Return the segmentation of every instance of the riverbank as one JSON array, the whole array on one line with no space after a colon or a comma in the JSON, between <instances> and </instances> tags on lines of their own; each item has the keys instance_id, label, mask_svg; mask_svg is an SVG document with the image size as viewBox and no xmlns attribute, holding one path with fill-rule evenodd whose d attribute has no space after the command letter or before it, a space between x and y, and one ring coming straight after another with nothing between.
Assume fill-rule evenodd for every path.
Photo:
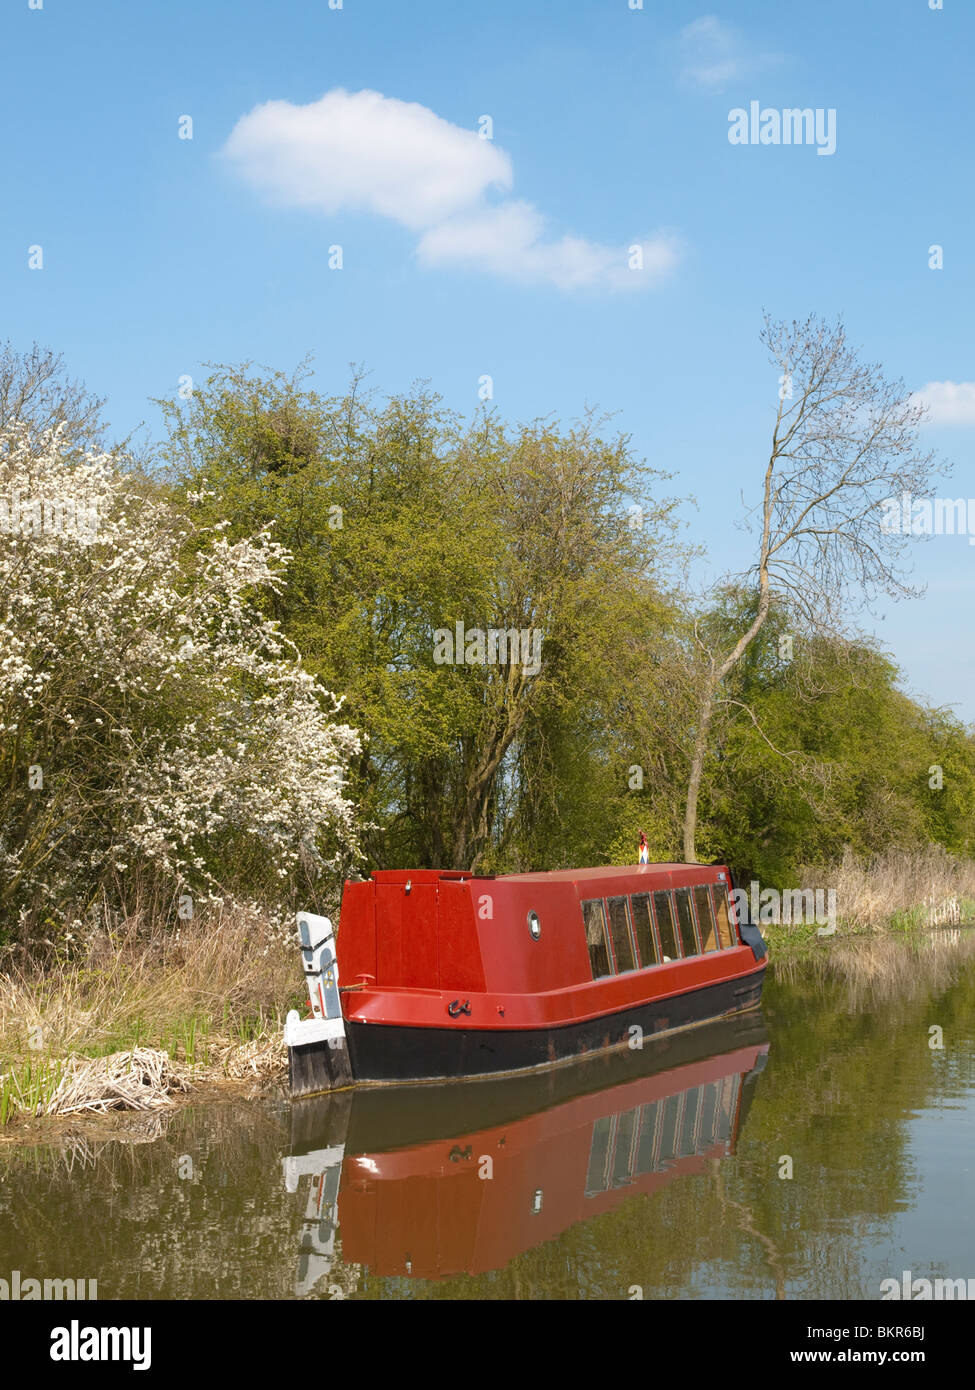
<instances>
[{"instance_id":1,"label":"riverbank","mask_svg":"<svg viewBox=\"0 0 975 1390\"><path fill-rule=\"evenodd\" d=\"M100 1129L112 1133L123 1118L138 1114L147 1118L183 1104L197 1104L216 1099L245 1099L276 1092L286 1094L288 1064L282 1029L276 1029L246 1043L211 1037L208 1060L189 1065L160 1050L145 1048L92 1057L77 1053L65 1058L23 1063L0 1076L0 1142L54 1141L61 1134L92 1130L92 1120L101 1121Z\"/></svg>"},{"instance_id":2,"label":"riverbank","mask_svg":"<svg viewBox=\"0 0 975 1390\"><path fill-rule=\"evenodd\" d=\"M975 925L975 861L950 856L940 846L930 845L922 851L907 852L890 850L865 861L847 853L836 865L805 867L796 876L800 891L824 900L835 894L835 921L792 921L758 921L774 958L826 949L843 941L856 942L882 937L907 938L931 930Z\"/></svg>"},{"instance_id":3,"label":"riverbank","mask_svg":"<svg viewBox=\"0 0 975 1390\"><path fill-rule=\"evenodd\" d=\"M176 932L161 931L136 913L113 930L94 931L85 939L60 943L43 963L9 963L0 977L0 1134L21 1122L81 1111L149 1109L214 1086L237 1091L283 1081L288 1068L282 1027L288 1009L302 1006L304 991L293 931L258 911L215 908L182 924Z\"/></svg>"},{"instance_id":4,"label":"riverbank","mask_svg":"<svg viewBox=\"0 0 975 1390\"><path fill-rule=\"evenodd\" d=\"M175 1105L213 1093L245 1095L265 1087L284 1087L288 1073L282 1026L289 1008L304 1008L306 1001L293 927L258 910L214 906L170 932L150 914L134 914L118 924L47 944L49 954L40 962L7 953L0 976L0 1136L63 1122L84 1113L104 1116ZM807 959L859 988L897 988L914 978L932 980L953 961L965 959L975 943L975 934L961 929L975 922L975 865L932 847L920 854L888 854L865 864L848 856L830 869L806 869L797 879L803 889L835 891L838 910L835 932L814 923L762 923L774 976Z\"/></svg>"},{"instance_id":5,"label":"riverbank","mask_svg":"<svg viewBox=\"0 0 975 1390\"><path fill-rule=\"evenodd\" d=\"M201 1067L191 1071L186 1086L157 1094L154 1104L103 1109L90 1104L67 1113L51 1112L43 1105L34 1114L23 1108L15 1110L0 1131L0 1153L32 1147L65 1146L82 1154L92 1145L111 1143L136 1144L154 1142L177 1113L187 1108L275 1098L287 1101L287 1056L280 1037L280 1058L252 1071L243 1059L238 1075L225 1075L217 1069ZM100 1093L93 1090L87 1099L94 1102Z\"/></svg>"}]
</instances>

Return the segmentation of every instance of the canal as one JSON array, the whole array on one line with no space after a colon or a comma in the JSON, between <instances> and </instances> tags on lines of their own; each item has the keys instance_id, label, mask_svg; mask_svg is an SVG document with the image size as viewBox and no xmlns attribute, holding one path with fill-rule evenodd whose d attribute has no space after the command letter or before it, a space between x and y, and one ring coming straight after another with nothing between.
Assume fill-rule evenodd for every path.
<instances>
[{"instance_id":1,"label":"canal","mask_svg":"<svg viewBox=\"0 0 975 1390\"><path fill-rule=\"evenodd\" d=\"M889 943L775 963L760 1014L708 1026L633 1051L537 1076L444 1087L355 1092L290 1105L282 1098L189 1105L165 1114L77 1124L53 1143L0 1150L0 1278L96 1280L98 1299L630 1299L635 1298L880 1299L892 1278L975 1279L975 933L932 933L918 946Z\"/></svg>"}]
</instances>

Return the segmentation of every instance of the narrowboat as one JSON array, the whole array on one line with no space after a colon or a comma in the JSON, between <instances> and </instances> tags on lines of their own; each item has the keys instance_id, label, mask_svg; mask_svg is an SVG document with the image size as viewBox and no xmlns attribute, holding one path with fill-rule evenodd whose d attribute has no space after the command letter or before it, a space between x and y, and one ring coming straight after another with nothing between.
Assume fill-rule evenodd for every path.
<instances>
[{"instance_id":1,"label":"narrowboat","mask_svg":"<svg viewBox=\"0 0 975 1390\"><path fill-rule=\"evenodd\" d=\"M488 1076L551 1067L614 1048L640 1049L643 1040L758 1006L766 967L766 946L757 928L738 916L729 867L665 863L487 876L456 870L373 871L370 880L345 884L337 934L328 918L301 912L297 918L312 1017L289 1013L285 1029L292 1096L303 1096L358 1084L384 1085Z\"/></svg>"},{"instance_id":2,"label":"narrowboat","mask_svg":"<svg viewBox=\"0 0 975 1390\"><path fill-rule=\"evenodd\" d=\"M631 1195L656 1193L673 1182L708 1171L733 1152L770 1047L759 1010L649 1041L640 1053L626 1048L562 1068L459 1087L357 1088L295 1102L290 1153L282 1161L287 1192L305 1195L296 1288L300 1297L326 1289L347 1295L363 1268L375 1276L433 1280L500 1269L527 1250L554 1239L571 1226L616 1208Z\"/></svg>"}]
</instances>

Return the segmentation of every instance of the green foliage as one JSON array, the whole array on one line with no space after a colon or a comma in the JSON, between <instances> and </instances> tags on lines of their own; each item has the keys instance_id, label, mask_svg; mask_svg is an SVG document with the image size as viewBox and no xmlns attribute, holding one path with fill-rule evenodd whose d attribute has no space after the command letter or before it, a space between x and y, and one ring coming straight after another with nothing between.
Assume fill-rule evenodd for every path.
<instances>
[{"instance_id":1,"label":"green foliage","mask_svg":"<svg viewBox=\"0 0 975 1390\"><path fill-rule=\"evenodd\" d=\"M702 798L702 859L726 853L741 875L785 887L801 864L825 864L838 860L848 846L856 855L869 856L891 847L907 850L935 841L959 856L975 853L975 741L970 730L943 711L926 710L897 689L899 673L892 661L867 640L853 642L833 635L803 635L784 605L778 604L736 673L718 720ZM734 592L709 617L713 623L741 624L749 602ZM943 768L943 787L929 786L931 768ZM792 636L792 656L781 655L780 638Z\"/></svg>"},{"instance_id":2,"label":"green foliage","mask_svg":"<svg viewBox=\"0 0 975 1390\"><path fill-rule=\"evenodd\" d=\"M35 941L56 937L68 908L84 917L101 899L155 893L158 912L171 917L179 888L306 900L318 890L323 862L344 874L355 853L344 820L324 815L328 798L358 807L364 867L443 865L497 871L634 860L641 829L658 861L682 857L682 822L709 652L729 651L758 615L758 594L731 586L703 608L673 578L684 559L661 476L633 456L628 440L592 414L568 427L545 419L514 426L489 412L464 421L424 386L380 402L358 380L332 398L313 391L307 362L291 375L250 367L216 367L188 401L165 403L167 472L119 474L114 461L98 462L120 500L111 514L126 543L110 565L108 540L79 548L71 569L31 537L23 552L37 571L27 597L50 629L42 652L35 617L18 634L37 683L36 709L12 692L0 745L0 852L7 868L0 890L9 922L28 907ZM975 737L949 711L926 709L901 691L897 666L874 644L808 628L778 593L762 629L717 689L698 801L697 854L771 886L793 884L799 866L938 843L955 856L975 855ZM460 625L542 637L538 671L518 660L442 663L437 639ZM266 704L284 669L321 682L290 712ZM326 690L342 695L341 743L332 759L307 731L333 714ZM261 676L247 643L227 662L227 625L260 636ZM234 573L215 586L224 537L241 548ZM116 632L99 667L90 656L106 630ZM43 797L27 781L32 767L44 767ZM185 642L186 605L195 611L195 641ZM180 815L162 804L178 782ZM45 378L52 365L38 358L27 371ZM158 886L160 855L174 872Z\"/></svg>"},{"instance_id":3,"label":"green foliage","mask_svg":"<svg viewBox=\"0 0 975 1390\"><path fill-rule=\"evenodd\" d=\"M923 907L918 906L913 908L895 911L891 916L889 922L889 927L892 931L903 932L911 932L920 930L924 926L926 913Z\"/></svg>"},{"instance_id":4,"label":"green foliage","mask_svg":"<svg viewBox=\"0 0 975 1390\"><path fill-rule=\"evenodd\" d=\"M364 840L371 864L433 864L501 868L603 859L634 817L626 770L632 763L661 762L673 745L666 686L666 637L677 611L661 577L671 531L671 504L646 495L651 475L635 463L623 438L606 439L592 417L567 430L540 420L516 429L487 414L465 425L424 388L377 406L355 384L343 398L326 400L307 388L302 370L292 377L220 367L188 403L169 406L169 457L179 497L236 536L273 522L275 538L293 554L286 589L260 598L325 686L345 693L343 715L369 735L352 782L363 820L375 826ZM527 674L526 663L437 664L434 635L464 628L515 630L543 637L540 670ZM672 766L653 791L661 805L673 800Z\"/></svg>"},{"instance_id":5,"label":"green foliage","mask_svg":"<svg viewBox=\"0 0 975 1390\"><path fill-rule=\"evenodd\" d=\"M641 828L656 859L680 858L681 825L699 693L698 648L726 650L756 614L756 594L729 587L709 609L695 612L685 592L664 579L681 557L658 476L632 457L625 437L608 437L592 417L568 429L541 420L516 428L489 414L464 423L424 388L378 403L355 380L344 395L324 399L309 387L307 362L291 376L244 367L218 367L189 402L167 406L174 492L206 522L226 522L232 538L269 525L291 554L287 585L253 600L278 621L326 688L345 692L344 716L368 738L352 770L352 792L370 829L363 839L369 865L452 865L497 870L633 860ZM781 885L794 881L797 866L935 841L960 856L975 852L975 739L947 712L926 709L901 692L894 663L871 643L808 631L779 596L761 632L719 693L701 793L697 855L729 860L740 874ZM539 628L544 634L542 669L526 680L514 667L436 664L433 634L461 622L470 628ZM942 787L929 785L933 767L942 769Z\"/></svg>"}]
</instances>

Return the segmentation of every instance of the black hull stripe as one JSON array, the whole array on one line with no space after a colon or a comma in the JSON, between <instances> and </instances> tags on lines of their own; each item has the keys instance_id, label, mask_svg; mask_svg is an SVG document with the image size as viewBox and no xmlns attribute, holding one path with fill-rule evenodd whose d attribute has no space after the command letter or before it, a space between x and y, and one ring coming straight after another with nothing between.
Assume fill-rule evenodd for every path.
<instances>
[{"instance_id":1,"label":"black hull stripe","mask_svg":"<svg viewBox=\"0 0 975 1390\"><path fill-rule=\"evenodd\" d=\"M554 1066L621 1046L633 1046L631 1028L639 1028L646 1039L756 1007L760 1003L765 967L755 972L669 998L646 1002L619 1012L559 1027L524 1030L490 1030L391 1026L347 1021L346 1026L354 1081L361 1083L419 1082L449 1078L468 1078Z\"/></svg>"}]
</instances>

